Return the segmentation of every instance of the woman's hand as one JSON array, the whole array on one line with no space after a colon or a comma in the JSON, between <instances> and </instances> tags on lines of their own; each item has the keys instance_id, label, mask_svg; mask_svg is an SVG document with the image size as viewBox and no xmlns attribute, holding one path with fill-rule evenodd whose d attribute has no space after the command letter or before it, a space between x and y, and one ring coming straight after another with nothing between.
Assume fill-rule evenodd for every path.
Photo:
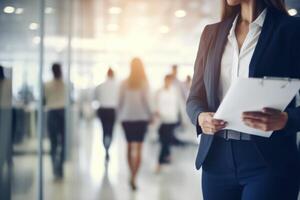
<instances>
[{"instance_id":1,"label":"woman's hand","mask_svg":"<svg viewBox=\"0 0 300 200\"><path fill-rule=\"evenodd\" d=\"M245 112L242 114L242 118L245 124L250 127L264 131L273 131L280 130L284 128L288 120L288 115L286 112L282 112L278 110L270 108L263 108L263 110L261 111L257 111Z\"/></svg>"},{"instance_id":2,"label":"woman's hand","mask_svg":"<svg viewBox=\"0 0 300 200\"><path fill-rule=\"evenodd\" d=\"M203 133L212 135L222 129L226 127L226 122L222 120L214 119L213 117L215 113L209 112L202 112L198 117L198 122L200 126L202 129Z\"/></svg>"}]
</instances>

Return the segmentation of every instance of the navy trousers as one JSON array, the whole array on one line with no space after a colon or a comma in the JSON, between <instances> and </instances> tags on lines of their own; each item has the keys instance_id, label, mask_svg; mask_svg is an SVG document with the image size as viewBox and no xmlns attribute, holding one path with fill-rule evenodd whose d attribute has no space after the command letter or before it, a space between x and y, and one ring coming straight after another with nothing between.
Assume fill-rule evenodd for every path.
<instances>
[{"instance_id":1,"label":"navy trousers","mask_svg":"<svg viewBox=\"0 0 300 200\"><path fill-rule=\"evenodd\" d=\"M203 165L202 186L204 200L285 200L297 200L299 189L299 184L297 176L294 177L276 174L267 164L257 148L254 142L248 141L226 140L222 138L216 137L213 142L212 146Z\"/></svg>"},{"instance_id":2,"label":"navy trousers","mask_svg":"<svg viewBox=\"0 0 300 200\"><path fill-rule=\"evenodd\" d=\"M51 158L53 167L53 171L56 176L62 177L63 175L64 154L65 148L65 110L63 109L54 109L48 111L47 121L48 127L48 132L50 140L51 146Z\"/></svg>"},{"instance_id":3,"label":"navy trousers","mask_svg":"<svg viewBox=\"0 0 300 200\"><path fill-rule=\"evenodd\" d=\"M176 124L174 123L162 123L160 126L158 133L159 133L159 139L161 146L161 148L159 156L159 164L164 164L169 162L169 160L167 160L167 157L169 157L171 153L170 150L171 143L173 134L174 134L174 130L176 126Z\"/></svg>"},{"instance_id":4,"label":"navy trousers","mask_svg":"<svg viewBox=\"0 0 300 200\"><path fill-rule=\"evenodd\" d=\"M115 122L116 118L116 114L115 109L107 108L99 108L97 111L98 118L101 120L103 131L103 144L107 152L111 144L113 135L113 129Z\"/></svg>"}]
</instances>

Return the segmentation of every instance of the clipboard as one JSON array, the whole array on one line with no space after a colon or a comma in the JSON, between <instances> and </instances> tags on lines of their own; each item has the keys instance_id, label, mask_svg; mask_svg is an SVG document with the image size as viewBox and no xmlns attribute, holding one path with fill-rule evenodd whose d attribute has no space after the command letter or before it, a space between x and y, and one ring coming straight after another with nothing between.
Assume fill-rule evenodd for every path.
<instances>
[{"instance_id":1,"label":"clipboard","mask_svg":"<svg viewBox=\"0 0 300 200\"><path fill-rule=\"evenodd\" d=\"M249 134L254 135L265 137L269 137L272 135L272 131L267 132L252 128L245 125L242 120L242 113L246 111L261 111L263 107L268 107L284 111L287 106L293 99L300 90L300 80L298 79L268 77L262 78L238 78L234 80L220 105L214 116L215 119L220 119L226 121L228 124L225 129L233 130Z\"/></svg>"}]
</instances>

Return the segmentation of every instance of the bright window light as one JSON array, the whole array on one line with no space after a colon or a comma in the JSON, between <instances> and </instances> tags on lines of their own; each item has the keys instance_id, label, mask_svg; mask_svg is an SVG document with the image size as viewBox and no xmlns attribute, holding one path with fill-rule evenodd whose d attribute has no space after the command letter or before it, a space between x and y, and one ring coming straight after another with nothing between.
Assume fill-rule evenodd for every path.
<instances>
[{"instance_id":1,"label":"bright window light","mask_svg":"<svg viewBox=\"0 0 300 200\"><path fill-rule=\"evenodd\" d=\"M168 26L164 25L162 25L159 29L160 33L165 34L169 32L170 30Z\"/></svg>"},{"instance_id":2,"label":"bright window light","mask_svg":"<svg viewBox=\"0 0 300 200\"><path fill-rule=\"evenodd\" d=\"M55 10L51 7L47 7L46 9L45 7L45 14L52 14L54 11Z\"/></svg>"},{"instance_id":3,"label":"bright window light","mask_svg":"<svg viewBox=\"0 0 300 200\"><path fill-rule=\"evenodd\" d=\"M119 29L119 25L117 24L110 24L107 26L107 30L113 32L113 31L117 31Z\"/></svg>"},{"instance_id":4,"label":"bright window light","mask_svg":"<svg viewBox=\"0 0 300 200\"><path fill-rule=\"evenodd\" d=\"M22 8L18 8L15 10L15 14L19 14L18 15L23 13L24 11L24 9Z\"/></svg>"},{"instance_id":5,"label":"bright window light","mask_svg":"<svg viewBox=\"0 0 300 200\"><path fill-rule=\"evenodd\" d=\"M32 23L29 25L29 29L32 30L37 30L39 26L37 23Z\"/></svg>"},{"instance_id":6,"label":"bright window light","mask_svg":"<svg viewBox=\"0 0 300 200\"><path fill-rule=\"evenodd\" d=\"M6 6L3 10L4 13L10 14L15 12L15 8L11 6Z\"/></svg>"},{"instance_id":7,"label":"bright window light","mask_svg":"<svg viewBox=\"0 0 300 200\"><path fill-rule=\"evenodd\" d=\"M112 14L120 14L122 11L123 10L119 7L113 7L109 8L109 13Z\"/></svg>"},{"instance_id":8,"label":"bright window light","mask_svg":"<svg viewBox=\"0 0 300 200\"><path fill-rule=\"evenodd\" d=\"M289 9L288 12L290 16L294 16L298 14L296 13L298 13L296 9L292 8L293 9Z\"/></svg>"},{"instance_id":9,"label":"bright window light","mask_svg":"<svg viewBox=\"0 0 300 200\"><path fill-rule=\"evenodd\" d=\"M174 15L178 18L182 18L186 16L186 11L184 10L179 10L175 11Z\"/></svg>"}]
</instances>

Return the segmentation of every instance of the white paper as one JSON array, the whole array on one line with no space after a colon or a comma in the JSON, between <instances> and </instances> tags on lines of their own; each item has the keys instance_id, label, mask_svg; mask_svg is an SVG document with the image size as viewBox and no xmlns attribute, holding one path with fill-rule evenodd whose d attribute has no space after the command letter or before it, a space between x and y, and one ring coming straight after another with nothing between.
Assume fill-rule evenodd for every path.
<instances>
[{"instance_id":1,"label":"white paper","mask_svg":"<svg viewBox=\"0 0 300 200\"><path fill-rule=\"evenodd\" d=\"M229 123L225 129L233 130L250 134L255 135L266 137L270 137L273 132L266 132L246 126L242 120L242 113L246 111L261 111L265 107L277 109L283 111L292 100L298 92L300 88L300 80L295 80L289 81L281 79L270 79L248 78L237 78L232 84L220 105L217 111L214 116L214 118L223 120Z\"/></svg>"}]
</instances>

